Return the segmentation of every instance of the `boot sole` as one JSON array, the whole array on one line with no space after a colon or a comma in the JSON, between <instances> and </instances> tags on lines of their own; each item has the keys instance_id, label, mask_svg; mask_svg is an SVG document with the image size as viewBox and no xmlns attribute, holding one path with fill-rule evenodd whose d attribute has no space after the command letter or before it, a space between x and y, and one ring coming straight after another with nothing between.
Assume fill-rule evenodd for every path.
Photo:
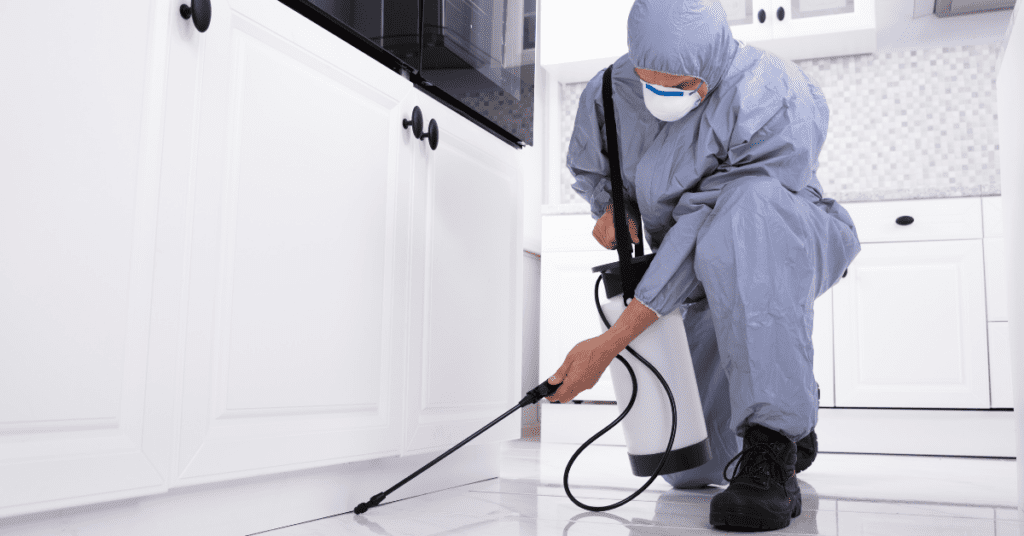
<instances>
[{"instance_id":1,"label":"boot sole","mask_svg":"<svg viewBox=\"0 0 1024 536\"><path fill-rule=\"evenodd\" d=\"M764 517L762 513L748 511L710 512L710 524L717 528L722 528L764 530L776 530L788 527L792 518L798 517L801 513L802 507L802 500L795 504L793 511L788 516L783 512L778 517L770 518Z\"/></svg>"}]
</instances>

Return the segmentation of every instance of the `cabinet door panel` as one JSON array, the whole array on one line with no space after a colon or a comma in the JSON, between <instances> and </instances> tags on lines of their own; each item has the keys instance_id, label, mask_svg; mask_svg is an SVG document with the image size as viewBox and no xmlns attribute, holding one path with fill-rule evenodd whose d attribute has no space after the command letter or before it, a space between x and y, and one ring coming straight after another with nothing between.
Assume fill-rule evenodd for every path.
<instances>
[{"instance_id":1,"label":"cabinet door panel","mask_svg":"<svg viewBox=\"0 0 1024 536\"><path fill-rule=\"evenodd\" d=\"M0 517L158 493L166 490L166 451L159 440L168 428L157 417L167 401L156 394L168 378L147 376L147 369L161 368L148 344L158 197L161 175L162 108L170 7L167 2L112 1L99 10L87 3L51 4L22 0L0 3L0 47L10 52L0 56L0 70L4 75L0 113L0 317Z\"/></svg>"},{"instance_id":2,"label":"cabinet door panel","mask_svg":"<svg viewBox=\"0 0 1024 536\"><path fill-rule=\"evenodd\" d=\"M397 451L400 439L401 326L392 322L405 286L394 270L406 261L396 257L396 206L402 170L402 116L408 112L411 84L277 2L262 0L221 1L206 38L200 77L198 140L190 267L185 382L177 476L180 485L363 459Z\"/></svg>"},{"instance_id":3,"label":"cabinet door panel","mask_svg":"<svg viewBox=\"0 0 1024 536\"><path fill-rule=\"evenodd\" d=\"M721 0L733 37L738 40L749 43L756 43L771 39L772 35L772 27L771 12L774 8L771 0ZM766 17L764 22L759 21L759 14L761 10L765 12Z\"/></svg>"},{"instance_id":4,"label":"cabinet door panel","mask_svg":"<svg viewBox=\"0 0 1024 536\"><path fill-rule=\"evenodd\" d=\"M417 208L413 254L420 273L411 276L423 286L412 294L422 303L413 307L408 393L409 415L405 452L409 453L451 446L520 400L521 306L522 237L521 192L517 151L424 94L418 100L426 121L436 120L441 130L437 150L430 150L425 139L415 149ZM475 442L519 438L518 418L509 418Z\"/></svg>"},{"instance_id":5,"label":"cabinet door panel","mask_svg":"<svg viewBox=\"0 0 1024 536\"><path fill-rule=\"evenodd\" d=\"M954 241L866 244L842 283L834 288L834 314L836 401L838 407L989 408L985 305L981 240Z\"/></svg>"},{"instance_id":6,"label":"cabinet door panel","mask_svg":"<svg viewBox=\"0 0 1024 536\"><path fill-rule=\"evenodd\" d=\"M770 39L753 44L758 47L792 61L805 59L873 53L877 50L875 0L770 0L770 7L765 10L770 27ZM782 9L782 20L778 19Z\"/></svg>"},{"instance_id":7,"label":"cabinet door panel","mask_svg":"<svg viewBox=\"0 0 1024 536\"><path fill-rule=\"evenodd\" d=\"M770 16L773 26L773 39L833 33L838 30L847 31L857 28L874 27L874 2L867 0L774 0ZM777 10L780 6L784 11L783 21L778 21Z\"/></svg>"}]
</instances>

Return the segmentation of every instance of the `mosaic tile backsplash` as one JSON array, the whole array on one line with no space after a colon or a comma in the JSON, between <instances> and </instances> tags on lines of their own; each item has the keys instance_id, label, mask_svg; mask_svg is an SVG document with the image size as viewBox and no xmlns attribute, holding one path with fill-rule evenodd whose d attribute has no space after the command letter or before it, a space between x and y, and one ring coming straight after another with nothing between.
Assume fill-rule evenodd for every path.
<instances>
[{"instance_id":1,"label":"mosaic tile backsplash","mask_svg":"<svg viewBox=\"0 0 1024 536\"><path fill-rule=\"evenodd\" d=\"M830 109L828 134L819 158L817 175L825 195L840 202L1000 195L996 85L1002 43L953 47L899 50L874 54L796 61L797 65L823 89ZM573 177L564 164L580 97L586 83L561 85L561 198L548 203L586 203L572 189Z\"/></svg>"}]
</instances>

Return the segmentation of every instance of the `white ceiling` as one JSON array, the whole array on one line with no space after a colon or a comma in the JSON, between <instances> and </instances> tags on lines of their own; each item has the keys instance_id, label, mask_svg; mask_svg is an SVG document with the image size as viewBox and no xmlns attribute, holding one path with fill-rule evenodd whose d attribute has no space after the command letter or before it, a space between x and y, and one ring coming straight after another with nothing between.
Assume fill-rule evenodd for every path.
<instances>
[{"instance_id":1,"label":"white ceiling","mask_svg":"<svg viewBox=\"0 0 1024 536\"><path fill-rule=\"evenodd\" d=\"M976 14L939 18L934 15L934 0L876 0L876 17L878 33L878 46L880 52L911 48L928 48L937 47L988 44L1003 42L1013 10L1006 10Z\"/></svg>"}]
</instances>

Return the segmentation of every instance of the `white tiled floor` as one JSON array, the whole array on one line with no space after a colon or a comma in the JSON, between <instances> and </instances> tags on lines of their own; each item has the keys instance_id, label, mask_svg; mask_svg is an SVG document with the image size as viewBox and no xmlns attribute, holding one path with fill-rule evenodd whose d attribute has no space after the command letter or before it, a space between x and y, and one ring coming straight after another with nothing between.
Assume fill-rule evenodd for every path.
<instances>
[{"instance_id":1,"label":"white tiled floor","mask_svg":"<svg viewBox=\"0 0 1024 536\"><path fill-rule=\"evenodd\" d=\"M349 513L262 533L267 536L391 535L395 536L490 535L545 536L549 535L646 536L677 534L697 535L721 532L708 525L709 499L722 489L674 490L660 479L629 504L605 513L592 513L575 506L566 496L562 486L563 467L577 447L516 440L504 446L500 478L382 505L359 517ZM799 475L804 510L786 529L774 531L788 534L945 536L949 535L1024 536L1016 505L1015 461L894 456L820 454L812 466ZM574 496L586 504L606 505L624 498L645 480L630 475L624 447L589 447L574 465L570 480Z\"/></svg>"}]
</instances>

